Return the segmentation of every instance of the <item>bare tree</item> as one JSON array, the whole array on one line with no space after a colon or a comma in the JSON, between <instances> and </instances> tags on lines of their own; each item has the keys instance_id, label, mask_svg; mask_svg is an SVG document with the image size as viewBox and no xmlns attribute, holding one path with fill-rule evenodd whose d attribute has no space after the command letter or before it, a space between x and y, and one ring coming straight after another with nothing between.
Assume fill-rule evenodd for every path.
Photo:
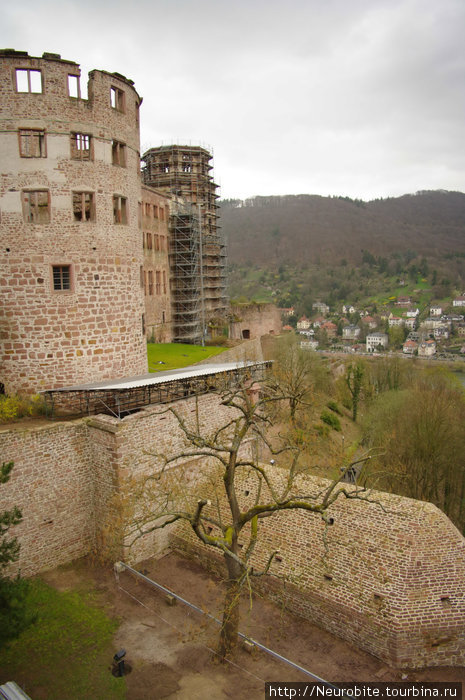
<instances>
[{"instance_id":1,"label":"bare tree","mask_svg":"<svg viewBox=\"0 0 465 700\"><path fill-rule=\"evenodd\" d=\"M354 423L357 420L358 410L365 372L364 365L359 361L351 364L347 367L346 379L346 383L352 398L352 416Z\"/></svg>"},{"instance_id":2,"label":"bare tree","mask_svg":"<svg viewBox=\"0 0 465 700\"><path fill-rule=\"evenodd\" d=\"M312 406L312 396L317 392L328 391L330 386L329 372L319 356L307 350L300 348L298 341L294 336L290 335L283 338L276 345L275 360L272 373L268 380L268 387L278 395L285 396L289 406L289 411L292 424L295 424L296 411L299 406Z\"/></svg>"},{"instance_id":3,"label":"bare tree","mask_svg":"<svg viewBox=\"0 0 465 700\"><path fill-rule=\"evenodd\" d=\"M156 455L161 461L161 467L143 480L139 493L139 504L143 501L147 507L141 507L128 532L128 541L131 545L140 537L178 521L186 521L199 540L223 555L227 571L226 588L219 648L222 659L232 651L236 643L239 624L239 603L241 591L255 577L267 574L278 551L270 552L266 565L258 572L250 563L258 539L262 520L280 512L298 509L318 514L329 526L333 522L328 512L332 504L340 497L368 500L369 492L364 488L341 483L347 473L370 458L369 452L344 465L337 480L308 493L308 482L297 477L308 470L300 464L298 447L287 444L272 444L266 435L269 425L268 408L272 402L286 400L289 396L265 385L259 399L254 400L246 384L223 389L219 402L231 412L231 418L210 435L206 435L199 425L198 414L193 426L172 406L165 410L173 414L185 438L186 448L170 456ZM202 457L208 463L217 465L217 470L211 469L209 483L198 490L194 500L188 488L181 497L175 494L175 464ZM291 453L290 466L285 470L258 461L257 450L250 450L250 444L266 446L273 456ZM241 486L245 473L252 476L255 483L253 503L246 504ZM187 479L182 472L179 478L184 483Z\"/></svg>"}]
</instances>

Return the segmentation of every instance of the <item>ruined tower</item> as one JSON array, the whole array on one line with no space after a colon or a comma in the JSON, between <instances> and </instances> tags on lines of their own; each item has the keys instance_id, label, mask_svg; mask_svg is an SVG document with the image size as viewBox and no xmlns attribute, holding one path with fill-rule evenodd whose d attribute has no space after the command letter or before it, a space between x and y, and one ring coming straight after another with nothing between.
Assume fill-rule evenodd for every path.
<instances>
[{"instance_id":1,"label":"ruined tower","mask_svg":"<svg viewBox=\"0 0 465 700\"><path fill-rule=\"evenodd\" d=\"M138 221L138 206L141 196L139 141L139 107L142 102L131 81L119 74L95 70L89 74L87 99L81 97L79 64L45 52L41 59L8 49L0 52L0 151L2 155L0 189L0 270L1 296L0 325L0 381L8 393L55 388L77 383L140 374L147 371L144 319L143 252Z\"/></svg>"},{"instance_id":2,"label":"ruined tower","mask_svg":"<svg viewBox=\"0 0 465 700\"><path fill-rule=\"evenodd\" d=\"M193 254L191 269L199 271L190 275L189 285L192 290L191 298L187 299L184 292L177 297L184 296L181 307L173 295L173 310L174 320L178 319L180 329L184 326L186 337L195 335L194 323L188 321L189 314L201 321L198 311L193 310L199 306L206 320L223 316L227 306L225 270L226 251L218 222L217 187L211 174L211 153L199 146L171 145L149 149L144 155L145 167L143 171L144 182L174 197L180 197L191 204L191 212L181 212L181 220L175 211L171 223L171 240L182 239L188 244L185 234L187 218L197 217L197 223L192 226L192 239L189 244ZM172 275L175 281L185 272L187 262L185 256L173 256L172 257ZM183 260L183 269L177 270L176 260ZM183 235L173 235L180 226L183 230Z\"/></svg>"}]
</instances>

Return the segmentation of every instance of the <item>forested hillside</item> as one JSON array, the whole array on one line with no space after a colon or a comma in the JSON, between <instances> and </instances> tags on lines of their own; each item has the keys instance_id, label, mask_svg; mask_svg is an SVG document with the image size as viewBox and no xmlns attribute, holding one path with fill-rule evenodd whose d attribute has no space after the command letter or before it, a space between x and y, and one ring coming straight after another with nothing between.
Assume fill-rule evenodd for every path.
<instances>
[{"instance_id":1,"label":"forested hillside","mask_svg":"<svg viewBox=\"0 0 465 700\"><path fill-rule=\"evenodd\" d=\"M221 224L227 240L230 263L255 264L259 266L275 266L284 263L303 265L323 263L335 264L343 260L357 267L362 261L364 250L375 256L384 256L396 252L413 251L417 257L436 258L446 253L465 253L465 194L459 192L428 191L396 198L380 199L368 202L339 197L325 197L313 195L292 195L276 197L257 197L247 200L224 200L221 204Z\"/></svg>"}]
</instances>

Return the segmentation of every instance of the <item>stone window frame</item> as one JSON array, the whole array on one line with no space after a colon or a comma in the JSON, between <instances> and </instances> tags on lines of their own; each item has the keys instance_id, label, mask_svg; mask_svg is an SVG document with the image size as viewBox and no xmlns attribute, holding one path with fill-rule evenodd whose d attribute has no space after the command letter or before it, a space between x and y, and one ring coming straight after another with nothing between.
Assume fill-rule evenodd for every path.
<instances>
[{"instance_id":1,"label":"stone window frame","mask_svg":"<svg viewBox=\"0 0 465 700\"><path fill-rule=\"evenodd\" d=\"M93 135L88 133L80 132L70 132L70 151L72 160L89 161L93 161Z\"/></svg>"},{"instance_id":2,"label":"stone window frame","mask_svg":"<svg viewBox=\"0 0 465 700\"><path fill-rule=\"evenodd\" d=\"M126 109L126 104L125 91L118 87L112 85L110 88L110 104L111 108L120 113L125 113Z\"/></svg>"},{"instance_id":3,"label":"stone window frame","mask_svg":"<svg viewBox=\"0 0 465 700\"><path fill-rule=\"evenodd\" d=\"M67 88L68 96L72 99L81 99L80 75L76 74L69 73L67 77ZM72 92L76 92L76 94L72 94ZM74 81L69 79L75 79ZM75 91L74 89L75 86Z\"/></svg>"},{"instance_id":4,"label":"stone window frame","mask_svg":"<svg viewBox=\"0 0 465 700\"><path fill-rule=\"evenodd\" d=\"M127 148L125 143L112 139L111 145L112 147L112 165L120 167L127 167Z\"/></svg>"},{"instance_id":5,"label":"stone window frame","mask_svg":"<svg viewBox=\"0 0 465 700\"><path fill-rule=\"evenodd\" d=\"M96 201L95 192L84 190L73 190L72 195L72 204L73 222L78 223L94 223L96 220ZM80 197L80 217L78 217L79 211L77 207L79 203L78 197Z\"/></svg>"},{"instance_id":6,"label":"stone window frame","mask_svg":"<svg viewBox=\"0 0 465 700\"><path fill-rule=\"evenodd\" d=\"M35 128L19 128L18 133L19 153L21 158L47 158L46 139L46 133L45 129Z\"/></svg>"},{"instance_id":7,"label":"stone window frame","mask_svg":"<svg viewBox=\"0 0 465 700\"><path fill-rule=\"evenodd\" d=\"M146 236L146 249L148 250L152 250L153 248L153 238L151 233L147 231Z\"/></svg>"},{"instance_id":8,"label":"stone window frame","mask_svg":"<svg viewBox=\"0 0 465 700\"><path fill-rule=\"evenodd\" d=\"M155 287L156 294L158 297L161 293L161 275L160 270L156 270L155 276L156 280Z\"/></svg>"},{"instance_id":9,"label":"stone window frame","mask_svg":"<svg viewBox=\"0 0 465 700\"><path fill-rule=\"evenodd\" d=\"M153 270L149 270L148 273L148 294L149 296L153 296L154 291L153 278Z\"/></svg>"},{"instance_id":10,"label":"stone window frame","mask_svg":"<svg viewBox=\"0 0 465 700\"><path fill-rule=\"evenodd\" d=\"M72 293L74 290L74 281L73 266L69 263L56 262L50 265L51 285L51 289L53 293Z\"/></svg>"},{"instance_id":11,"label":"stone window frame","mask_svg":"<svg viewBox=\"0 0 465 700\"><path fill-rule=\"evenodd\" d=\"M40 188L36 188L32 189L25 189L21 191L21 197L23 212L23 217L25 222L41 225L50 223L51 219L51 205L50 192L48 189ZM38 198L42 193L46 195L46 202L42 200L45 198Z\"/></svg>"},{"instance_id":12,"label":"stone window frame","mask_svg":"<svg viewBox=\"0 0 465 700\"><path fill-rule=\"evenodd\" d=\"M42 70L37 68L21 67L16 67L14 77L15 89L16 93L21 94L44 94L44 83ZM26 73L27 81L27 89L19 89L19 83L18 81L19 73ZM36 86L33 85L32 74L35 74L38 73L40 77L40 90L32 89Z\"/></svg>"},{"instance_id":13,"label":"stone window frame","mask_svg":"<svg viewBox=\"0 0 465 700\"><path fill-rule=\"evenodd\" d=\"M113 223L117 225L128 225L129 221L128 212L128 198L121 195L114 194L113 197Z\"/></svg>"},{"instance_id":14,"label":"stone window frame","mask_svg":"<svg viewBox=\"0 0 465 700\"><path fill-rule=\"evenodd\" d=\"M167 293L167 285L166 270L164 270L163 269L162 274L163 293L165 296Z\"/></svg>"}]
</instances>

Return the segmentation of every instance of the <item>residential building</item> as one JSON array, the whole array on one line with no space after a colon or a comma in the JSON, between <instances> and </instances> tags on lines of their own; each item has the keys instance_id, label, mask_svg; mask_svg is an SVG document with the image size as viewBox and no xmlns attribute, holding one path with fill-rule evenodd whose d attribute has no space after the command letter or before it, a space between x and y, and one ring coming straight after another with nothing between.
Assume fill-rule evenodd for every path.
<instances>
[{"instance_id":1,"label":"residential building","mask_svg":"<svg viewBox=\"0 0 465 700\"><path fill-rule=\"evenodd\" d=\"M433 340L427 340L420 343L418 347L418 357L429 357L433 356L436 352L436 342Z\"/></svg>"},{"instance_id":2,"label":"residential building","mask_svg":"<svg viewBox=\"0 0 465 700\"><path fill-rule=\"evenodd\" d=\"M311 321L304 315L297 321L297 330L307 330L309 329L311 325Z\"/></svg>"},{"instance_id":3,"label":"residential building","mask_svg":"<svg viewBox=\"0 0 465 700\"><path fill-rule=\"evenodd\" d=\"M385 349L388 345L389 340L387 334L379 332L368 334L366 338L366 350L369 352L373 352L374 350Z\"/></svg>"}]
</instances>

